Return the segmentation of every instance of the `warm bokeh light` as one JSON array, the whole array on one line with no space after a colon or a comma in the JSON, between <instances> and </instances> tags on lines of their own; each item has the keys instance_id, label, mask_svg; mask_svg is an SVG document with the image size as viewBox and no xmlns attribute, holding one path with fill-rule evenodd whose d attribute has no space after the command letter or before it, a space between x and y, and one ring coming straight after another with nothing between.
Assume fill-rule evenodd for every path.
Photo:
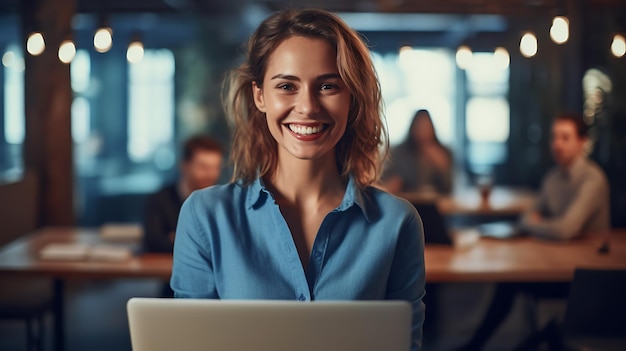
<instances>
[{"instance_id":1,"label":"warm bokeh light","mask_svg":"<svg viewBox=\"0 0 626 351\"><path fill-rule=\"evenodd\" d=\"M522 37L520 43L520 51L523 56L527 58L533 57L537 53L538 49L537 40L536 36L530 32L526 32Z\"/></svg>"},{"instance_id":2,"label":"warm bokeh light","mask_svg":"<svg viewBox=\"0 0 626 351\"><path fill-rule=\"evenodd\" d=\"M508 50L502 47L497 47L494 51L494 59L497 64L501 69L505 69L509 67L510 61L510 56Z\"/></svg>"},{"instance_id":3,"label":"warm bokeh light","mask_svg":"<svg viewBox=\"0 0 626 351\"><path fill-rule=\"evenodd\" d=\"M456 55L456 62L459 68L466 70L467 69L471 66L473 54L470 48L466 46L462 46L458 48Z\"/></svg>"},{"instance_id":4,"label":"warm bokeh light","mask_svg":"<svg viewBox=\"0 0 626 351\"><path fill-rule=\"evenodd\" d=\"M553 41L558 44L564 44L569 38L569 23L567 18L563 16L554 17L552 25L550 29L550 36Z\"/></svg>"},{"instance_id":5,"label":"warm bokeh light","mask_svg":"<svg viewBox=\"0 0 626 351\"><path fill-rule=\"evenodd\" d=\"M403 45L405 46L400 47L399 52L400 55L404 52L410 51L414 49L412 47L408 45Z\"/></svg>"},{"instance_id":6,"label":"warm bokeh light","mask_svg":"<svg viewBox=\"0 0 626 351\"><path fill-rule=\"evenodd\" d=\"M414 49L408 46L404 46L399 49L398 58L398 65L401 67L409 67L415 64Z\"/></svg>"},{"instance_id":7,"label":"warm bokeh light","mask_svg":"<svg viewBox=\"0 0 626 351\"><path fill-rule=\"evenodd\" d=\"M94 35L94 47L97 52L104 53L110 50L112 46L112 32L111 28L105 27L98 29Z\"/></svg>"},{"instance_id":8,"label":"warm bokeh light","mask_svg":"<svg viewBox=\"0 0 626 351\"><path fill-rule=\"evenodd\" d=\"M74 44L71 40L64 40L59 47L58 53L58 57L60 61L66 64L70 63L72 61L76 54L76 48Z\"/></svg>"},{"instance_id":9,"label":"warm bokeh light","mask_svg":"<svg viewBox=\"0 0 626 351\"><path fill-rule=\"evenodd\" d=\"M15 59L15 54L11 51L6 51L2 57L2 62L3 66L7 67L11 67Z\"/></svg>"},{"instance_id":10,"label":"warm bokeh light","mask_svg":"<svg viewBox=\"0 0 626 351\"><path fill-rule=\"evenodd\" d=\"M144 51L143 44L139 41L134 41L129 44L127 51L127 58L128 62L132 63L136 63L141 61L142 60L144 55Z\"/></svg>"},{"instance_id":11,"label":"warm bokeh light","mask_svg":"<svg viewBox=\"0 0 626 351\"><path fill-rule=\"evenodd\" d=\"M616 34L613 38L613 40L611 46L611 51L614 56L619 58L624 56L626 53L626 42L625 37L619 34Z\"/></svg>"},{"instance_id":12,"label":"warm bokeh light","mask_svg":"<svg viewBox=\"0 0 626 351\"><path fill-rule=\"evenodd\" d=\"M29 54L35 56L39 55L43 53L45 49L45 43L43 35L39 32L35 32L30 34L28 38L26 47Z\"/></svg>"}]
</instances>

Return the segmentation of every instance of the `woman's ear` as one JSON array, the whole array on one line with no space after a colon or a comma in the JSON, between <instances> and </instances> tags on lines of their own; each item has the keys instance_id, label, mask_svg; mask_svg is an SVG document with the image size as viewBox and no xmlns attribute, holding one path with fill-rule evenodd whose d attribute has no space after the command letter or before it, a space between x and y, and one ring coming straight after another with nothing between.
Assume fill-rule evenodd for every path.
<instances>
[{"instance_id":1,"label":"woman's ear","mask_svg":"<svg viewBox=\"0 0 626 351\"><path fill-rule=\"evenodd\" d=\"M263 92L262 88L258 86L256 82L252 82L252 89L255 106L256 106L258 110L265 113L265 106Z\"/></svg>"}]
</instances>

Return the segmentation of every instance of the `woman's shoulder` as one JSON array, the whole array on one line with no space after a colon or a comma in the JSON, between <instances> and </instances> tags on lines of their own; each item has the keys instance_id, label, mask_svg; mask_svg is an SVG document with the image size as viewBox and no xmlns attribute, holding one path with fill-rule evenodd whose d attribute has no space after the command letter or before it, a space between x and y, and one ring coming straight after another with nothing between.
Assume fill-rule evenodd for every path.
<instances>
[{"instance_id":1,"label":"woman's shoulder","mask_svg":"<svg viewBox=\"0 0 626 351\"><path fill-rule=\"evenodd\" d=\"M408 216L418 216L416 209L410 202L406 200L374 186L370 186L364 190L366 199L370 199L383 215L390 214L394 214L398 218Z\"/></svg>"},{"instance_id":2,"label":"woman's shoulder","mask_svg":"<svg viewBox=\"0 0 626 351\"><path fill-rule=\"evenodd\" d=\"M245 195L247 187L237 183L231 182L230 183L214 185L212 186L194 191L185 202L186 203L195 207L207 208L224 207L229 207L245 199Z\"/></svg>"},{"instance_id":3,"label":"woman's shoulder","mask_svg":"<svg viewBox=\"0 0 626 351\"><path fill-rule=\"evenodd\" d=\"M209 197L214 198L228 197L241 188L238 184L230 182L232 183L218 184L197 190L196 190L191 194L190 198L205 198Z\"/></svg>"}]
</instances>

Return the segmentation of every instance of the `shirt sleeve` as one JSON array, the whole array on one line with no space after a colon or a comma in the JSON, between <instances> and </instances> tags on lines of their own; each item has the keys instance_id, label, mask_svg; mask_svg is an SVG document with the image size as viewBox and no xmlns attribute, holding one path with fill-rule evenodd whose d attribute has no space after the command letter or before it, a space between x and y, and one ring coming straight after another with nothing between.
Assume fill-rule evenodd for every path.
<instances>
[{"instance_id":1,"label":"shirt sleeve","mask_svg":"<svg viewBox=\"0 0 626 351\"><path fill-rule=\"evenodd\" d=\"M198 220L197 211L202 208L202 204L192 194L182 206L177 227L174 249L172 273L170 284L176 298L219 298L216 288L211 257L210 243L208 237L208 225L203 227Z\"/></svg>"},{"instance_id":2,"label":"shirt sleeve","mask_svg":"<svg viewBox=\"0 0 626 351\"><path fill-rule=\"evenodd\" d=\"M411 351L420 351L422 348L422 328L425 316L425 307L422 301L425 294L425 274L423 226L418 214L415 211L412 216L408 217L401 230L394 257L391 269L391 275L389 279L387 288L386 299L391 300L404 300L410 302L412 306L412 342Z\"/></svg>"},{"instance_id":3,"label":"shirt sleeve","mask_svg":"<svg viewBox=\"0 0 626 351\"><path fill-rule=\"evenodd\" d=\"M545 218L538 222L534 223L528 220L526 215L522 220L522 227L534 235L542 238L564 240L571 239L580 233L588 219L595 214L606 196L601 178L589 177L582 184L576 196L562 216L551 218ZM545 206L540 202L537 207L537 210L542 211ZM539 201L543 201L542 199L545 192L542 188L542 194Z\"/></svg>"},{"instance_id":4,"label":"shirt sleeve","mask_svg":"<svg viewBox=\"0 0 626 351\"><path fill-rule=\"evenodd\" d=\"M528 226L529 219L533 213L539 213L543 216L545 214L547 206L546 203L546 179L542 182L538 197L532 206L521 215L519 222L520 227L526 230L531 230Z\"/></svg>"}]
</instances>

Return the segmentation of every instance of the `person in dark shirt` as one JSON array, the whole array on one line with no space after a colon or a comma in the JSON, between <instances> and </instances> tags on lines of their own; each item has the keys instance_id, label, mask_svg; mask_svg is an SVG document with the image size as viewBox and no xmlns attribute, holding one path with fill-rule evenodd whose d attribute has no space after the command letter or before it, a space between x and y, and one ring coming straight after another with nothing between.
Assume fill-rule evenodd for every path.
<instances>
[{"instance_id":1,"label":"person in dark shirt","mask_svg":"<svg viewBox=\"0 0 626 351\"><path fill-rule=\"evenodd\" d=\"M180 177L177 183L167 185L154 194L150 195L146 202L143 224L144 232L144 249L148 252L172 253L176 227L181 206L184 201L193 191L214 185L219 179L222 167L223 152L219 143L207 136L195 136L185 142L182 155L182 161L180 165Z\"/></svg>"}]
</instances>

